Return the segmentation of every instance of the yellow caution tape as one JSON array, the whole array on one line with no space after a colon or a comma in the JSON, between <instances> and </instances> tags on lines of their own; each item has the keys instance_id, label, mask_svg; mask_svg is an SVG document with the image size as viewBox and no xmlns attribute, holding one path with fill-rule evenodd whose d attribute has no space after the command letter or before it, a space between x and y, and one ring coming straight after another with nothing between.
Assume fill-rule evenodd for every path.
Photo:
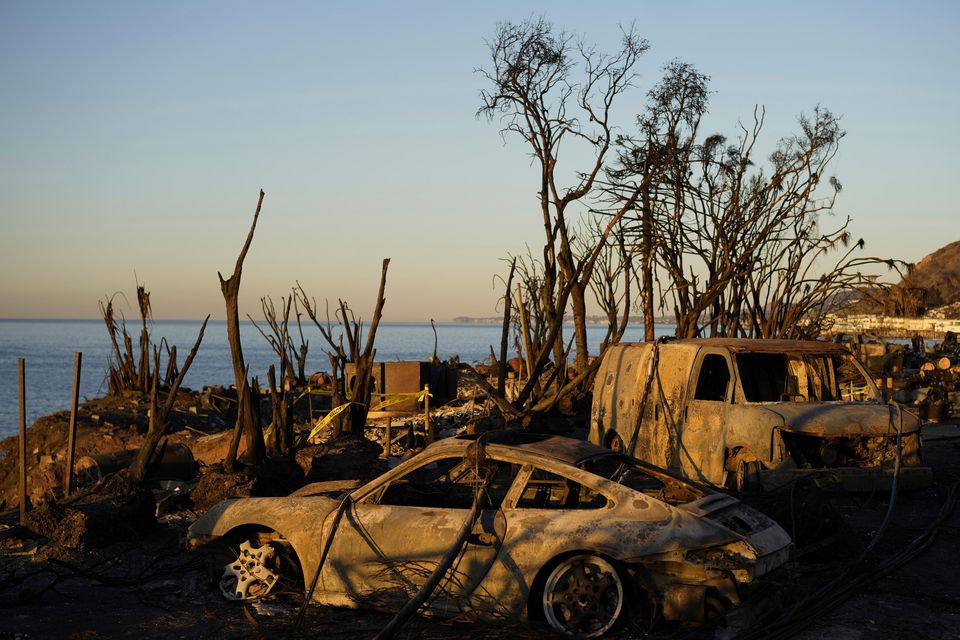
<instances>
[{"instance_id":1,"label":"yellow caution tape","mask_svg":"<svg viewBox=\"0 0 960 640\"><path fill-rule=\"evenodd\" d=\"M433 397L433 395L425 390L414 392L387 394L373 394L385 399L379 403L370 407L368 411L377 411L412 398L416 398L418 402L424 402L427 397ZM316 422L309 435L308 438L312 438L326 427L349 406L354 403L348 402L334 408L325 416Z\"/></svg>"},{"instance_id":2,"label":"yellow caution tape","mask_svg":"<svg viewBox=\"0 0 960 640\"><path fill-rule=\"evenodd\" d=\"M298 401L304 397L308 395L317 395L332 396L332 391L325 389L316 389L309 386L293 401Z\"/></svg>"},{"instance_id":3,"label":"yellow caution tape","mask_svg":"<svg viewBox=\"0 0 960 640\"><path fill-rule=\"evenodd\" d=\"M370 407L369 411L377 411L389 406L391 406L412 398L416 398L418 402L423 402L428 397L433 397L433 395L425 391L403 393L387 394L376 394L385 399L379 403Z\"/></svg>"},{"instance_id":4,"label":"yellow caution tape","mask_svg":"<svg viewBox=\"0 0 960 640\"><path fill-rule=\"evenodd\" d=\"M339 415L353 403L348 402L334 408L325 416L316 422L308 437L308 438L312 438L327 426Z\"/></svg>"}]
</instances>

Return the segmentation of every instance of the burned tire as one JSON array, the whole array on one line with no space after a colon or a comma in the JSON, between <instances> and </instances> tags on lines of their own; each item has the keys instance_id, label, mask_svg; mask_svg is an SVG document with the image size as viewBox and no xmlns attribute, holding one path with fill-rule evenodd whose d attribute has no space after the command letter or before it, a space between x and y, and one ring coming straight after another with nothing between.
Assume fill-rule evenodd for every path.
<instances>
[{"instance_id":1,"label":"burned tire","mask_svg":"<svg viewBox=\"0 0 960 640\"><path fill-rule=\"evenodd\" d=\"M625 593L624 584L617 569L606 560L598 556L587 554L580 554L563 559L548 575L544 583L541 597L542 609L546 622L557 632L568 637L587 638L596 638L607 632L626 616Z\"/></svg>"}]
</instances>

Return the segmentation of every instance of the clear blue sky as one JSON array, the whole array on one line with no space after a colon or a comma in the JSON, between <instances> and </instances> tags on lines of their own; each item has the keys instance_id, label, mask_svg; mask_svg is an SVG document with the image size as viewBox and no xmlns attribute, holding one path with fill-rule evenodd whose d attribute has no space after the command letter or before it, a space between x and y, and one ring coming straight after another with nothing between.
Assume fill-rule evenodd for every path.
<instances>
[{"instance_id":1,"label":"clear blue sky","mask_svg":"<svg viewBox=\"0 0 960 640\"><path fill-rule=\"evenodd\" d=\"M502 270L502 256L540 242L532 169L519 141L502 142L495 125L475 118L481 81L473 69L486 64L486 42L498 21L541 15L609 51L618 45L618 24L634 22L653 47L639 65L641 80L619 105L617 118L627 129L664 61L681 57L712 77L711 129L731 134L757 103L767 107L767 152L777 138L793 130L797 114L820 103L843 115L846 137L833 169L845 187L836 211L854 216L854 231L874 254L914 260L959 237L955 199L960 141L960 2L630 2L592 3L48 2L3 0L0 14L0 317L95 317L98 299L116 290L132 291L134 272L149 286L157 318L224 317L216 271L231 272L261 186L268 195L244 273L241 310L255 312L261 295L283 296L297 278L319 299L345 297L366 314L373 301L381 257L392 257L385 320L398 321L494 314L493 273Z\"/></svg>"}]
</instances>

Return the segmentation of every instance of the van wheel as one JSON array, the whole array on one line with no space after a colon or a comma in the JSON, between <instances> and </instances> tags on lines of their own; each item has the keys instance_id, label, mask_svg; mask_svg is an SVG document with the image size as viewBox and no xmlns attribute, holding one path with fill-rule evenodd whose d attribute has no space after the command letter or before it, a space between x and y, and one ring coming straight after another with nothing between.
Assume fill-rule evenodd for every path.
<instances>
[{"instance_id":1,"label":"van wheel","mask_svg":"<svg viewBox=\"0 0 960 640\"><path fill-rule=\"evenodd\" d=\"M759 475L762 466L758 459L747 451L740 449L733 453L729 452L725 464L726 476L725 485L727 489L740 493L762 491Z\"/></svg>"}]
</instances>

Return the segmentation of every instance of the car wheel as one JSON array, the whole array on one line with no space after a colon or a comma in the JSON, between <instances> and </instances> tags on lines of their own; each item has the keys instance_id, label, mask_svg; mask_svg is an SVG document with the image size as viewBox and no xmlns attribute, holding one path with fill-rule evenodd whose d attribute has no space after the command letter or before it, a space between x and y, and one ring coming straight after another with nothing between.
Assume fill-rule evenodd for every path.
<instances>
[{"instance_id":1,"label":"car wheel","mask_svg":"<svg viewBox=\"0 0 960 640\"><path fill-rule=\"evenodd\" d=\"M581 554L564 559L554 568L545 581L542 596L543 613L547 622L555 631L567 636L582 638L593 638L601 636L616 624L624 612L624 585L617 570L603 558L587 554Z\"/></svg>"},{"instance_id":2,"label":"car wheel","mask_svg":"<svg viewBox=\"0 0 960 640\"><path fill-rule=\"evenodd\" d=\"M259 599L271 594L303 594L302 574L296 555L287 543L277 540L266 541L262 544L255 538L242 541L236 551L229 555L234 559L222 565L222 571L219 577L219 587L225 598L238 601L249 601Z\"/></svg>"}]
</instances>

